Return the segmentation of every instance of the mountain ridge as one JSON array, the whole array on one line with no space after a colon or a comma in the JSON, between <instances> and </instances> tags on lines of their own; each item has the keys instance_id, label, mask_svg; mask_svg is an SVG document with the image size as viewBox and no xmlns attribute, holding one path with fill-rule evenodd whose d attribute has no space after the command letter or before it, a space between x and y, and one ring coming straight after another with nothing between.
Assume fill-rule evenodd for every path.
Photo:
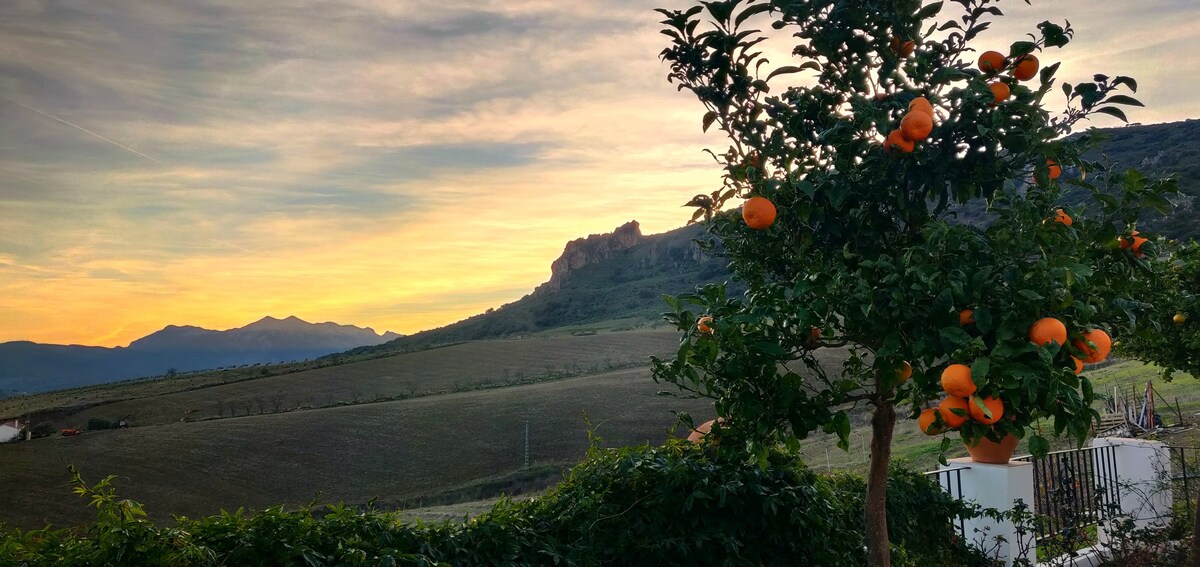
<instances>
[{"instance_id":1,"label":"mountain ridge","mask_svg":"<svg viewBox=\"0 0 1200 567\"><path fill-rule=\"evenodd\" d=\"M381 335L372 329L329 322L309 323L295 316L279 319L268 316L248 325L221 331L190 325L167 325L162 329L133 341L127 346L110 347L46 344L29 341L12 341L0 344L0 389L7 393L32 392L109 382L118 380L231 366L309 359L357 347L383 343L402 336L388 331Z\"/></svg>"}]
</instances>

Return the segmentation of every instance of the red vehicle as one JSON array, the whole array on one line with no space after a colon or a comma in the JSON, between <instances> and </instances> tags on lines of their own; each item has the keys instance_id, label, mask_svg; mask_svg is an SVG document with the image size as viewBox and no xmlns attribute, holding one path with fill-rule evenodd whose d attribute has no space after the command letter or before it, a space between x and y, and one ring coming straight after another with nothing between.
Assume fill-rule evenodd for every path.
<instances>
[{"instance_id":1,"label":"red vehicle","mask_svg":"<svg viewBox=\"0 0 1200 567\"><path fill-rule=\"evenodd\" d=\"M66 428L61 431L61 436L72 436L79 435L83 432L79 429L75 428Z\"/></svg>"}]
</instances>

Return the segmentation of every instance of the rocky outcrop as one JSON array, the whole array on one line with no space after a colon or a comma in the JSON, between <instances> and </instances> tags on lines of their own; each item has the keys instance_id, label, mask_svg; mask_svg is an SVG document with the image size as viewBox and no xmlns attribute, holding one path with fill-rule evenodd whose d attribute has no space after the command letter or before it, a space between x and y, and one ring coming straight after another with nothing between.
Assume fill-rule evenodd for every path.
<instances>
[{"instance_id":1,"label":"rocky outcrop","mask_svg":"<svg viewBox=\"0 0 1200 567\"><path fill-rule=\"evenodd\" d=\"M566 277L574 270L606 260L616 253L634 247L643 240L638 221L634 220L619 227L611 233L591 235L568 242L562 255L551 264L551 279L534 289L534 294L558 291Z\"/></svg>"}]
</instances>

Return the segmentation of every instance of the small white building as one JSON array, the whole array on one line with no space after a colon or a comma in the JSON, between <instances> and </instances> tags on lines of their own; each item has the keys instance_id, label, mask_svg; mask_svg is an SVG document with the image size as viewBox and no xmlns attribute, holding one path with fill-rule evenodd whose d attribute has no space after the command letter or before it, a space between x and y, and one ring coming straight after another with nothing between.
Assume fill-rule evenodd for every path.
<instances>
[{"instance_id":1,"label":"small white building","mask_svg":"<svg viewBox=\"0 0 1200 567\"><path fill-rule=\"evenodd\" d=\"M22 428L19 420L14 419L10 422L6 422L0 423L0 443L3 443L18 440L21 435Z\"/></svg>"}]
</instances>

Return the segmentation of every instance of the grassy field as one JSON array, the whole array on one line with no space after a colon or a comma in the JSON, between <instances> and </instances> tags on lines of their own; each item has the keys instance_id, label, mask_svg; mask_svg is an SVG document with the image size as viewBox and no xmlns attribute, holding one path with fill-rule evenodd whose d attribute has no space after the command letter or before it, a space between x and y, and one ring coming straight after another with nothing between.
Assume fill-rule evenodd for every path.
<instances>
[{"instance_id":1,"label":"grassy field","mask_svg":"<svg viewBox=\"0 0 1200 567\"><path fill-rule=\"evenodd\" d=\"M165 520L172 514L199 515L237 507L298 506L314 501L362 505L375 498L379 507L415 509L412 516L428 519L457 517L484 511L497 493L530 494L554 482L584 454L588 445L585 413L606 446L662 442L675 420L672 410L690 411L699 421L713 414L708 400L680 397L672 385L653 383L644 362L650 354L670 354L679 336L668 328L636 330L473 342L310 370L197 387L188 377L118 386L127 400L103 403L111 388L77 391L99 403L62 417L60 425L82 425L90 417L131 417L135 427L0 446L0 475L13 490L0 491L0 522L25 529L46 523L69 525L88 520L90 510L66 488L67 464L76 464L90 481L116 474L121 495L144 502L156 519ZM1200 384L1186 377L1164 384L1156 369L1135 363L1122 363L1089 373L1101 394L1117 386L1140 392L1149 378L1166 398L1179 399L1185 419L1200 411ZM837 449L833 438L818 434L802 443L806 460L816 469L862 470L868 458L869 427L861 408L853 420L850 452ZM922 435L910 419L897 423L894 456L917 470L934 468L940 439ZM531 468L523 471L525 422L529 428ZM835 366L843 353L829 351L823 364ZM949 456L966 454L956 446ZM407 399L378 401L393 395Z\"/></svg>"},{"instance_id":2,"label":"grassy field","mask_svg":"<svg viewBox=\"0 0 1200 567\"><path fill-rule=\"evenodd\" d=\"M0 519L12 526L28 528L46 523L73 524L89 518L85 503L65 488L67 463L75 464L93 481L110 474L118 475L120 494L144 502L160 520L171 514L198 515L241 506L255 508L278 504L296 506L314 500L363 504L375 496L389 502L445 490L483 478L518 470L523 464L524 423L530 423L530 455L533 463L570 465L583 456L588 444L584 415L588 416L607 446L662 442L675 419L670 410L683 409L704 417L713 410L707 401L661 395L645 369L630 369L597 375L510 388L434 396L401 401L258 416L92 432L76 437L59 437L0 446L0 476L11 489L0 491Z\"/></svg>"},{"instance_id":3,"label":"grassy field","mask_svg":"<svg viewBox=\"0 0 1200 567\"><path fill-rule=\"evenodd\" d=\"M387 400L589 374L645 364L649 356L669 354L678 342L678 333L664 329L603 333L580 336L565 335L523 339L480 341L309 370L221 383L215 376L212 383L200 387L197 376L126 384L116 388L102 387L30 397L25 406L59 407L64 409L51 415L59 427L84 427L90 418L125 419L138 426L262 414ZM85 404L81 409L71 408L71 404Z\"/></svg>"}]
</instances>

